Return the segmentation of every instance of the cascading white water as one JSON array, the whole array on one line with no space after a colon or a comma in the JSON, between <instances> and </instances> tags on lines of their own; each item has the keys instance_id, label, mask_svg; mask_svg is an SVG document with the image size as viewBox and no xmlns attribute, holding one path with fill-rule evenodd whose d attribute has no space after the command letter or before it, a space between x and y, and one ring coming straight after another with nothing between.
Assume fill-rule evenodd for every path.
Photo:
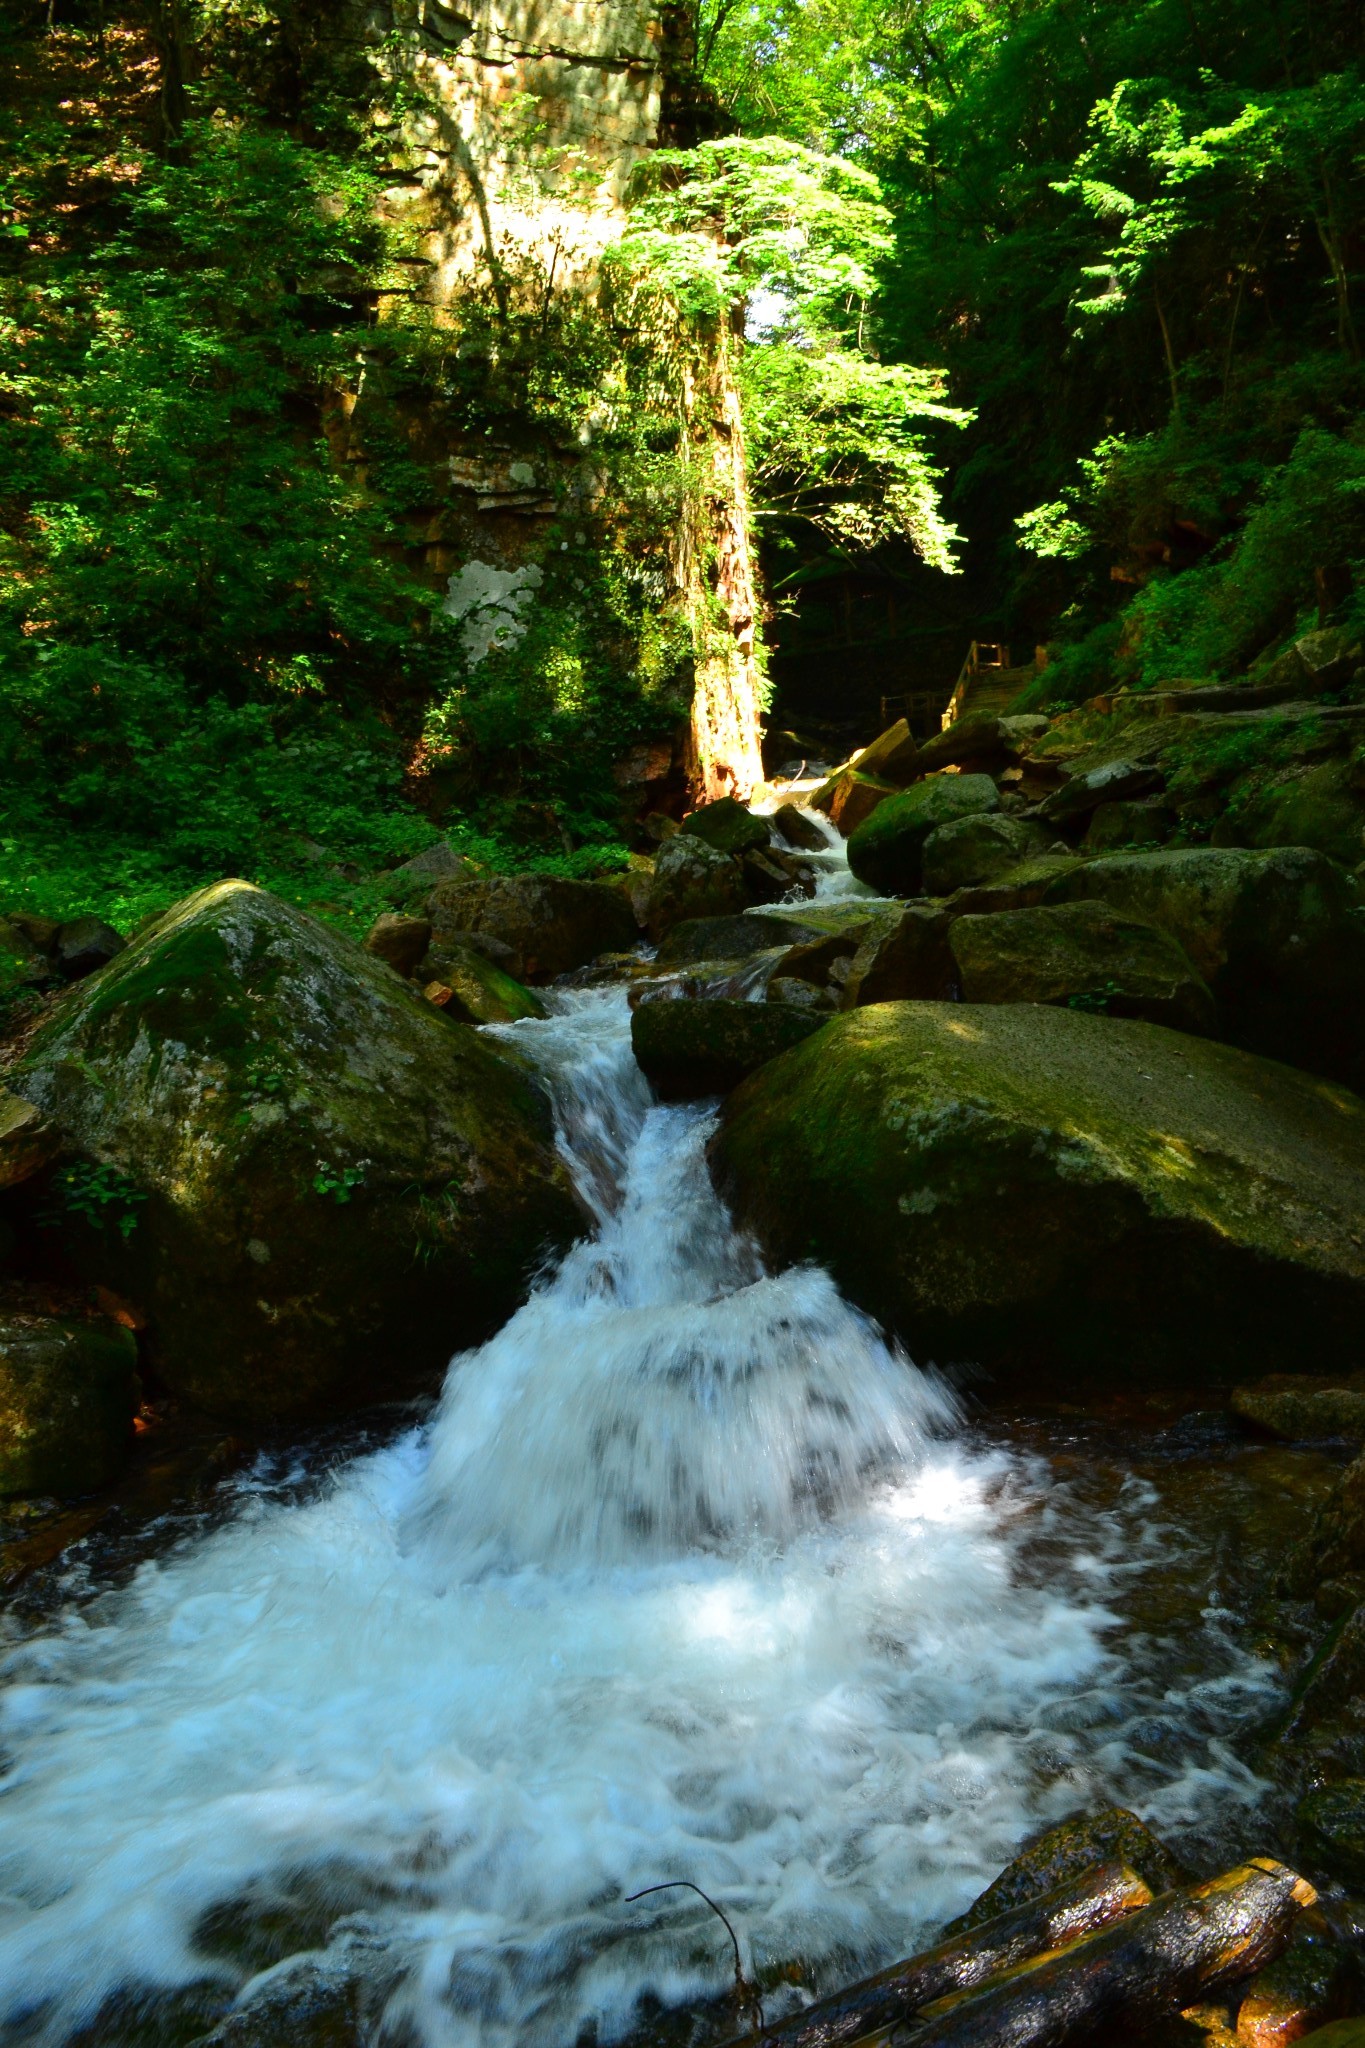
<instances>
[{"instance_id":1,"label":"cascading white water","mask_svg":"<svg viewBox=\"0 0 1365 2048\"><path fill-rule=\"evenodd\" d=\"M489 1345L455 1361L431 1424L345 1467L300 1504L247 1481L228 1525L140 1569L128 1590L81 1604L8 1652L0 1701L0 2027L48 2048L125 1983L173 1986L216 1976L250 2003L301 1970L371 1983L372 2003L434 2048L568 2044L590 2023L608 2040L627 2032L644 1993L667 2002L724 1988L727 1964L713 1924L672 1896L626 1907L624 1895L663 1879L690 1878L727 1904L757 1961L846 1974L904 1949L981 1889L1029 1826L1131 1785L1132 1678L1106 1644L1115 1574L1133 1567L1132 1535L1096 1517L1074 1528L1021 1464L955 1444L951 1397L889 1348L818 1270L766 1276L709 1187L706 1109L655 1107L632 1059L622 992L559 996L550 1022L510 1027L552 1078L564 1150L599 1223ZM1180 1764L1147 1791L1189 1803L1205 1791ZM1048 1528L1055 1544L1046 1576L1020 1570L1027 1540ZM1216 1782L1223 1799L1243 1790L1230 1768Z\"/></svg>"}]
</instances>

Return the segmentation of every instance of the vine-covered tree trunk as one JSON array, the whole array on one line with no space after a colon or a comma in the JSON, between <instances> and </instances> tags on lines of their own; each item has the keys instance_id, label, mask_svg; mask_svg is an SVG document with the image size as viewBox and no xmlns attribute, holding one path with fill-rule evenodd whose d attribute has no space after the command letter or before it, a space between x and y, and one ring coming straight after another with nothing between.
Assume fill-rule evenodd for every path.
<instances>
[{"instance_id":1,"label":"vine-covered tree trunk","mask_svg":"<svg viewBox=\"0 0 1365 2048\"><path fill-rule=\"evenodd\" d=\"M736 340L723 319L709 333L704 354L684 381L684 424L690 471L680 538L679 578L690 605L697 656L688 753L688 779L697 802L732 795L746 801L763 775L760 748L761 679L755 656L757 598L750 530L750 512L743 426L734 363Z\"/></svg>"}]
</instances>

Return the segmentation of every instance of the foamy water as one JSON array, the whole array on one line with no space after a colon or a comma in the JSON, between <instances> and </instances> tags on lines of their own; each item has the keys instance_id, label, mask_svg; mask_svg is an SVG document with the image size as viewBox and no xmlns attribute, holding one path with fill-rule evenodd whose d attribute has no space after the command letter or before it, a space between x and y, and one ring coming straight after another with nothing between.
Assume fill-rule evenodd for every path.
<instances>
[{"instance_id":1,"label":"foamy water","mask_svg":"<svg viewBox=\"0 0 1365 2048\"><path fill-rule=\"evenodd\" d=\"M9 1651L0 1701L0 2011L27 2043L57 2044L121 1984L176 1985L216 1976L245 2002L282 1992L292 1972L366 1982L372 2025L405 2023L430 2048L571 2043L590 2022L607 2041L627 2033L646 1993L668 2004L725 1989L728 1955L717 1925L681 1894L624 1904L643 1885L690 1878L727 1906L757 1967L796 1961L836 1979L907 1950L983 1888L1029 1828L1135 1786L1170 1813L1253 1793L1213 1743L1170 1763L1144 1761L1125 1732L1151 1701L1109 1643L1125 1574L1145 1567L1139 1517L1075 1515L1038 1468L964 1447L952 1396L891 1349L818 1270L768 1276L713 1194L705 1168L706 1108L654 1106L631 1057L624 995L597 991L558 997L552 1019L509 1029L553 1082L564 1150L598 1225L483 1349L456 1360L431 1423L336 1473L300 1504L248 1480L233 1519ZM1041 1537L1050 1547L1046 1573L1028 1567Z\"/></svg>"}]
</instances>

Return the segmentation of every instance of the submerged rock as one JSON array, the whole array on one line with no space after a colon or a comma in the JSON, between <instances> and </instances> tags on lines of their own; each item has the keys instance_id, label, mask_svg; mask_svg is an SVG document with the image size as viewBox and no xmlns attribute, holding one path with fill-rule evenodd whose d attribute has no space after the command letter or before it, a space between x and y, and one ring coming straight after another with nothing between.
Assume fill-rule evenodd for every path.
<instances>
[{"instance_id":1,"label":"submerged rock","mask_svg":"<svg viewBox=\"0 0 1365 2048\"><path fill-rule=\"evenodd\" d=\"M792 1004L720 1000L664 999L641 1003L632 1014L632 1046L638 1063L659 1094L669 1101L730 1092L746 1075L816 1032L827 1019L819 1011Z\"/></svg>"},{"instance_id":2,"label":"submerged rock","mask_svg":"<svg viewBox=\"0 0 1365 2048\"><path fill-rule=\"evenodd\" d=\"M1021 1370L1055 1359L1094 1381L1117 1369L1165 1366L1202 1376L1313 1357L1355 1361L1365 1296L1365 1105L1344 1090L1230 1048L1152 1026L1039 1006L901 1002L854 1010L744 1084L729 1102L715 1158L722 1185L776 1259L824 1262L856 1301L905 1336L915 1356L983 1360Z\"/></svg>"},{"instance_id":3,"label":"submerged rock","mask_svg":"<svg viewBox=\"0 0 1365 2048\"><path fill-rule=\"evenodd\" d=\"M1355 880L1322 854L1301 847L1258 852L1233 849L1192 848L1096 859L1059 878L1048 891L1048 903L1100 899L1129 914L1159 924L1173 935L1213 993L1226 1035L1239 1045L1361 1085L1365 1080L1365 1035L1359 1025L1365 1006L1365 912Z\"/></svg>"},{"instance_id":4,"label":"submerged rock","mask_svg":"<svg viewBox=\"0 0 1365 2048\"><path fill-rule=\"evenodd\" d=\"M137 1349L132 1333L112 1322L91 1323L16 1314L0 1316L0 1497L45 1494L68 1496L92 1491L115 1477L127 1454L137 1400Z\"/></svg>"},{"instance_id":5,"label":"submerged rock","mask_svg":"<svg viewBox=\"0 0 1365 2048\"><path fill-rule=\"evenodd\" d=\"M620 892L603 884L541 876L524 875L439 883L426 902L435 946L472 933L486 934L510 949L509 968L520 980L547 980L586 965L602 953L628 950L639 937L629 903Z\"/></svg>"},{"instance_id":6,"label":"submerged rock","mask_svg":"<svg viewBox=\"0 0 1365 2048\"><path fill-rule=\"evenodd\" d=\"M848 850L849 865L856 877L884 893L913 896L922 890L922 850L931 833L952 821L971 815L998 811L999 799L994 782L985 775L940 775L890 797L850 836Z\"/></svg>"},{"instance_id":7,"label":"submerged rock","mask_svg":"<svg viewBox=\"0 0 1365 2048\"><path fill-rule=\"evenodd\" d=\"M1067 1005L1117 1017L1136 1018L1203 1035L1216 1034L1217 1020L1212 996L1173 937L1154 924L1118 913L1102 903L1084 902L1052 908L1035 907L989 915L960 916L952 923L949 939L965 1001L976 1003L1028 1002Z\"/></svg>"},{"instance_id":8,"label":"submerged rock","mask_svg":"<svg viewBox=\"0 0 1365 2048\"><path fill-rule=\"evenodd\" d=\"M548 1108L530 1080L475 1032L451 1023L386 966L295 908L239 880L194 894L147 930L99 978L74 990L39 1032L11 1085L43 1110L73 1151L105 1166L130 1198L110 1228L71 1216L63 1237L77 1269L147 1306L151 1360L168 1387L221 1414L263 1418L396 1391L486 1332L516 1305L528 1270L546 1245L563 1245L578 1233L580 1213L552 1144Z\"/></svg>"}]
</instances>

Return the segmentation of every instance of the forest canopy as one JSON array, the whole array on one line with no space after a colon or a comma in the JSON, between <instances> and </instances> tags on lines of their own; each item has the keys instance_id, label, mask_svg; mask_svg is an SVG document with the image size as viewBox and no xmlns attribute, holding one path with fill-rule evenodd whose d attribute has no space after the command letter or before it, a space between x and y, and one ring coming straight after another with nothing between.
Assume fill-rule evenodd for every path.
<instances>
[{"instance_id":1,"label":"forest canopy","mask_svg":"<svg viewBox=\"0 0 1365 2048\"><path fill-rule=\"evenodd\" d=\"M57 0L6 14L0 187L0 743L9 762L0 879L24 900L139 915L204 877L235 867L356 916L372 907L362 876L448 828L485 860L595 872L626 860L612 775L625 750L676 728L690 689L687 635L666 604L659 510L687 488L659 315L733 327L766 606L800 609L855 572L894 594L899 631L1047 646L1040 700L1075 704L1102 687L1234 674L1320 613L1356 618L1365 532L1365 20L1348 0L1012 0L704 0L680 60L692 133L646 156L592 317L535 261L494 260L443 326L423 317L412 236L385 211L389 129L414 89L339 61L314 0ZM530 420L549 448L592 447L611 479L598 541L567 515L531 631L516 616L475 669L429 556L442 519L415 418L478 437ZM367 418L363 463L345 438L357 402ZM841 677L832 671L822 714L839 723Z\"/></svg>"}]
</instances>

